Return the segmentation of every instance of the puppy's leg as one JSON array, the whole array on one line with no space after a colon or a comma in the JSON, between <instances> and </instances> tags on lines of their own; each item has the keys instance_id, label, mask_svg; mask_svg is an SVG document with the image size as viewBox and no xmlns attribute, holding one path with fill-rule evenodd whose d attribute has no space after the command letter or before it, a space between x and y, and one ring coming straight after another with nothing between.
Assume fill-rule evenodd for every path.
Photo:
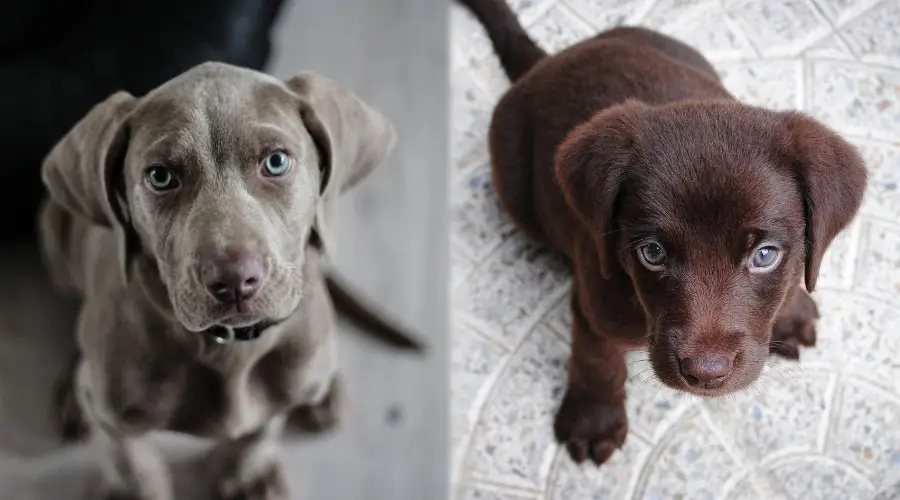
<instances>
[{"instance_id":1,"label":"puppy's leg","mask_svg":"<svg viewBox=\"0 0 900 500\"><path fill-rule=\"evenodd\" d=\"M279 452L280 441L286 418L285 414L274 417L264 426L248 434L220 443L210 454L208 463L213 479L213 491L211 497L215 500L287 500L289 496L286 482L284 478Z\"/></svg>"},{"instance_id":2,"label":"puppy's leg","mask_svg":"<svg viewBox=\"0 0 900 500\"><path fill-rule=\"evenodd\" d=\"M498 196L505 212L514 222L518 228L530 238L538 242L546 242L547 238L542 228L535 208L533 160L534 153L530 133L530 123L527 117L523 117L525 104L515 86L503 97L494 110L489 132L489 144L492 167L492 185Z\"/></svg>"},{"instance_id":3,"label":"puppy's leg","mask_svg":"<svg viewBox=\"0 0 900 500\"><path fill-rule=\"evenodd\" d=\"M576 294L573 289L572 298L573 324L572 335L572 352L568 369L569 377L567 390L555 419L554 428L556 439L565 446L573 460L580 463L588 458L598 465L606 461L614 451L624 444L628 429L628 424L625 406L625 384L627 376L624 354L616 344L603 336L590 331L588 322L580 310Z\"/></svg>"},{"instance_id":4,"label":"puppy's leg","mask_svg":"<svg viewBox=\"0 0 900 500\"><path fill-rule=\"evenodd\" d=\"M345 401L343 387L337 371L337 339L333 308L324 279L310 280L312 285L304 305L307 309L307 314L303 316L303 323L291 337L298 339L311 339L315 342L316 352L300 366L293 367L287 376L296 384L296 397L293 402L296 406L290 411L289 422L291 429L311 433L318 433L333 429L339 422Z\"/></svg>"},{"instance_id":5,"label":"puppy's leg","mask_svg":"<svg viewBox=\"0 0 900 500\"><path fill-rule=\"evenodd\" d=\"M799 346L811 347L815 346L817 336L815 326L816 321L819 317L818 309L814 301L802 286L797 285L780 310L773 328L772 337L770 345L770 353L790 359L796 360L800 357Z\"/></svg>"},{"instance_id":6,"label":"puppy's leg","mask_svg":"<svg viewBox=\"0 0 900 500\"><path fill-rule=\"evenodd\" d=\"M92 439L101 451L103 482L103 498L110 500L175 500L171 479L167 467L159 453L149 441L146 433L152 429L145 425L138 426L129 424L116 417L113 412L107 411L101 391L91 386L90 367L83 361L77 371L76 394Z\"/></svg>"},{"instance_id":7,"label":"puppy's leg","mask_svg":"<svg viewBox=\"0 0 900 500\"><path fill-rule=\"evenodd\" d=\"M57 429L63 442L75 442L87 437L89 429L78 401L77 392L77 375L81 360L80 354L76 353L72 357L68 365L60 373L55 383L52 413Z\"/></svg>"},{"instance_id":8,"label":"puppy's leg","mask_svg":"<svg viewBox=\"0 0 900 500\"><path fill-rule=\"evenodd\" d=\"M332 430L337 426L341 418L345 400L343 384L339 376L335 376L332 380L326 394L320 401L299 406L292 410L289 417L289 426L293 429L309 433L320 433Z\"/></svg>"}]
</instances>

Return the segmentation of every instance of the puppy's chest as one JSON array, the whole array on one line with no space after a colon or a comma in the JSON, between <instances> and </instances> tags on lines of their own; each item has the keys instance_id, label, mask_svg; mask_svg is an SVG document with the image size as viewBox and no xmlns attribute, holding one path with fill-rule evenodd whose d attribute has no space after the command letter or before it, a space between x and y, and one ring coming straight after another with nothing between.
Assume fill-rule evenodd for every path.
<instances>
[{"instance_id":1,"label":"puppy's chest","mask_svg":"<svg viewBox=\"0 0 900 500\"><path fill-rule=\"evenodd\" d=\"M286 345L276 347L244 366L232 366L215 363L209 364L198 362L188 365L181 383L180 395L169 418L167 427L171 430L209 437L238 436L258 428L274 415L300 403L305 396L302 378L298 372L305 356L297 346ZM228 346L232 349L241 347Z\"/></svg>"}]
</instances>

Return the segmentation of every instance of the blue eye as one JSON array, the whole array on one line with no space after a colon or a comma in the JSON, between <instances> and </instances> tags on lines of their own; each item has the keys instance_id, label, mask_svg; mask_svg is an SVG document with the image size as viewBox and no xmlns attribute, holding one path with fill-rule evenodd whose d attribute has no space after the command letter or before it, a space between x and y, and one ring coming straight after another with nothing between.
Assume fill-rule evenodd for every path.
<instances>
[{"instance_id":1,"label":"blue eye","mask_svg":"<svg viewBox=\"0 0 900 500\"><path fill-rule=\"evenodd\" d=\"M665 263L666 259L666 252L663 246L657 242L651 242L639 247L638 252L642 263L649 269L655 271L661 270Z\"/></svg>"},{"instance_id":2,"label":"blue eye","mask_svg":"<svg viewBox=\"0 0 900 500\"><path fill-rule=\"evenodd\" d=\"M178 186L177 180L175 178L170 169L162 166L152 166L146 170L145 177L147 184L154 190L159 192L171 190Z\"/></svg>"},{"instance_id":3,"label":"blue eye","mask_svg":"<svg viewBox=\"0 0 900 500\"><path fill-rule=\"evenodd\" d=\"M289 156L283 151L275 151L266 158L264 165L264 174L268 176L275 177L282 176L289 172L292 164Z\"/></svg>"},{"instance_id":4,"label":"blue eye","mask_svg":"<svg viewBox=\"0 0 900 500\"><path fill-rule=\"evenodd\" d=\"M765 246L758 249L754 254L750 262L750 266L752 269L763 270L773 267L777 263L780 254L780 250L773 246Z\"/></svg>"}]
</instances>

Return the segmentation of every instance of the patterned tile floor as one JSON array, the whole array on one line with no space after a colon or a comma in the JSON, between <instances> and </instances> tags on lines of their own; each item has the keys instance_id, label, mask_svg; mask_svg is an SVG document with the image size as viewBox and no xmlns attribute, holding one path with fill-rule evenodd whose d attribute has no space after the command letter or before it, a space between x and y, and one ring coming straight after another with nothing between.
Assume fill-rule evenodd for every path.
<instances>
[{"instance_id":1,"label":"patterned tile floor","mask_svg":"<svg viewBox=\"0 0 900 500\"><path fill-rule=\"evenodd\" d=\"M746 102L774 108L803 110L825 121L858 146L869 162L871 182L860 218L831 248L816 297L823 312L818 348L804 351L801 365L774 361L755 388L729 398L709 402L672 392L650 378L647 363L635 362L629 392L631 431L626 447L602 468L575 466L552 440L551 419L563 389L569 320L566 302L568 278L557 258L523 240L500 212L490 184L485 135L492 107L508 84L479 25L459 7L453 7L453 268L455 327L453 359L454 484L457 498L467 500L702 499L873 499L900 470L900 118L900 0L512 0L512 4L531 33L547 50L555 51L599 30L618 24L638 24L658 29L695 45L715 63L729 89ZM898 488L880 498L900 498Z\"/></svg>"}]
</instances>

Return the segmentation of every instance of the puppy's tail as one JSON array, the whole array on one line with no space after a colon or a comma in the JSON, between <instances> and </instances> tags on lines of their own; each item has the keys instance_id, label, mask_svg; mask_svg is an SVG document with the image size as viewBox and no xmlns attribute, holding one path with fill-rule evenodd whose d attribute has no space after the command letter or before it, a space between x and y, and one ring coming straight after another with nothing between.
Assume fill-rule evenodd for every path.
<instances>
[{"instance_id":1,"label":"puppy's tail","mask_svg":"<svg viewBox=\"0 0 900 500\"><path fill-rule=\"evenodd\" d=\"M509 79L514 82L523 76L539 61L547 55L529 36L505 0L456 0L462 5L466 7L479 21L485 29Z\"/></svg>"},{"instance_id":2,"label":"puppy's tail","mask_svg":"<svg viewBox=\"0 0 900 500\"><path fill-rule=\"evenodd\" d=\"M333 270L329 270L326 274L326 285L337 312L341 313L363 330L376 338L392 346L406 350L425 351L424 343L413 333L405 328L395 319L386 317L378 311L378 307L363 297L362 293L355 289Z\"/></svg>"}]
</instances>

